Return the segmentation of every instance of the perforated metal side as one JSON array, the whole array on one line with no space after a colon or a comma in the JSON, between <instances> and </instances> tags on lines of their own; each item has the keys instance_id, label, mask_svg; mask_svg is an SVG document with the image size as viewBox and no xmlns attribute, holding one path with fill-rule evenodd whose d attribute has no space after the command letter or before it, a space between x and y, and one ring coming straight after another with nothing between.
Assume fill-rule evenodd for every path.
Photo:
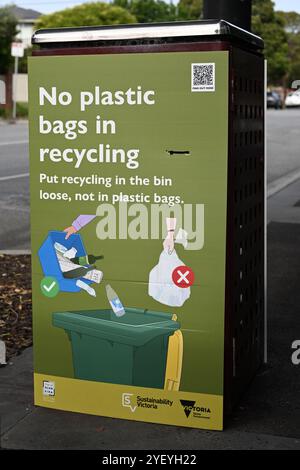
<instances>
[{"instance_id":1,"label":"perforated metal side","mask_svg":"<svg viewBox=\"0 0 300 470\"><path fill-rule=\"evenodd\" d=\"M226 303L225 368L225 400L227 412L229 411L263 362L264 344L264 184L264 60L262 56L233 48L230 57L230 98L229 121L228 201L227 230Z\"/></svg>"}]
</instances>

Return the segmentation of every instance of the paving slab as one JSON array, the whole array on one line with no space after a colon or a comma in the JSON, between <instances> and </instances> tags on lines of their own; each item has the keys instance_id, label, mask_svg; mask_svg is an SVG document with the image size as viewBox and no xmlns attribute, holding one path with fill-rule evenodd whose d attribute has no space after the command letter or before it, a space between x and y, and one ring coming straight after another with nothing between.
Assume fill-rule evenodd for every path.
<instances>
[{"instance_id":1,"label":"paving slab","mask_svg":"<svg viewBox=\"0 0 300 470\"><path fill-rule=\"evenodd\" d=\"M1 436L15 426L34 409L33 402L33 391L32 382L33 372L32 349L28 348L21 355L14 358L4 367L0 367L0 418Z\"/></svg>"},{"instance_id":2,"label":"paving slab","mask_svg":"<svg viewBox=\"0 0 300 470\"><path fill-rule=\"evenodd\" d=\"M250 449L268 449L287 450L300 449L300 439L235 429L235 425L230 426L223 432L214 432L122 420L80 414L39 408L33 408L16 423L17 424L2 435L2 447L9 449L27 449L31 450L38 449L43 450L50 449L55 450L59 449L104 450L152 449L159 450L173 450Z\"/></svg>"}]
</instances>

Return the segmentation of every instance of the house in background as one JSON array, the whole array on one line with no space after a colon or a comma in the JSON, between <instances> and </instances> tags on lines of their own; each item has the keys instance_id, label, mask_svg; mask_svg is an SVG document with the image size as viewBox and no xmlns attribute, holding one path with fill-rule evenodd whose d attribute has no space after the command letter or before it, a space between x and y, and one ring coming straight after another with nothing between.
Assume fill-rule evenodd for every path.
<instances>
[{"instance_id":1,"label":"house in background","mask_svg":"<svg viewBox=\"0 0 300 470\"><path fill-rule=\"evenodd\" d=\"M7 7L18 21L17 28L18 32L16 39L21 40L25 48L31 47L31 38L35 29L35 22L42 14L34 10L21 8L13 5ZM0 109L5 106L6 91L10 96L12 92L7 90L14 90L15 96L17 102L28 103L28 78L27 73L18 73L17 77L13 73L12 82L8 82L9 78L9 74L5 77L0 75Z\"/></svg>"},{"instance_id":2,"label":"house in background","mask_svg":"<svg viewBox=\"0 0 300 470\"><path fill-rule=\"evenodd\" d=\"M13 5L8 7L13 15L17 18L18 23L17 28L19 32L16 38L22 41L25 47L26 48L31 46L31 38L33 33L35 29L35 23L37 19L41 16L40 12L30 9L26 9Z\"/></svg>"},{"instance_id":3,"label":"house in background","mask_svg":"<svg viewBox=\"0 0 300 470\"><path fill-rule=\"evenodd\" d=\"M22 103L28 103L28 78L27 73L18 73L18 75L7 74L6 76L0 76L0 112L4 109L10 110L12 105L12 95L14 95L17 102ZM35 10L31 10L26 8L21 8L15 5L8 5L7 7L17 20L17 29L18 33L16 39L20 41L24 44L25 49L31 46L31 38L35 30L35 22L41 15L41 13Z\"/></svg>"}]
</instances>

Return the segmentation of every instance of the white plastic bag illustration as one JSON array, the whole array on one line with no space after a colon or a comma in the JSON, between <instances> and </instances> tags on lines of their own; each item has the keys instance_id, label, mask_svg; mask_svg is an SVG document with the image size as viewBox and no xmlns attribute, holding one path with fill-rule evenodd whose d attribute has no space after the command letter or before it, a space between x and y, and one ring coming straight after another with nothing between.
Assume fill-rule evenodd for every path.
<instances>
[{"instance_id":1,"label":"white plastic bag illustration","mask_svg":"<svg viewBox=\"0 0 300 470\"><path fill-rule=\"evenodd\" d=\"M184 288L179 287L172 281L172 273L176 267L184 265L184 263L179 259L175 250L173 250L171 254L164 250L160 255L159 262L151 271L149 277L149 284L148 291L149 295L159 302L167 306L178 307L182 306L186 300L191 296L190 287Z\"/></svg>"}]
</instances>

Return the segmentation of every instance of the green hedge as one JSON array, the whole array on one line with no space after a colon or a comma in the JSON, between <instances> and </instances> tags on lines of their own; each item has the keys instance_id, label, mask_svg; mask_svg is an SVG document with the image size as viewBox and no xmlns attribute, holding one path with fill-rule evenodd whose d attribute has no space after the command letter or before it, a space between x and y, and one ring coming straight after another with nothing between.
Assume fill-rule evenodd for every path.
<instances>
[{"instance_id":1,"label":"green hedge","mask_svg":"<svg viewBox=\"0 0 300 470\"><path fill-rule=\"evenodd\" d=\"M19 102L18 104L17 102L17 117L22 118L27 118L28 116L28 103L23 102Z\"/></svg>"},{"instance_id":2,"label":"green hedge","mask_svg":"<svg viewBox=\"0 0 300 470\"><path fill-rule=\"evenodd\" d=\"M23 102L19 102L18 101L16 110L17 116L17 118L27 118L28 116L28 103ZM5 109L5 108L0 107L0 118L8 118L10 117Z\"/></svg>"}]
</instances>

